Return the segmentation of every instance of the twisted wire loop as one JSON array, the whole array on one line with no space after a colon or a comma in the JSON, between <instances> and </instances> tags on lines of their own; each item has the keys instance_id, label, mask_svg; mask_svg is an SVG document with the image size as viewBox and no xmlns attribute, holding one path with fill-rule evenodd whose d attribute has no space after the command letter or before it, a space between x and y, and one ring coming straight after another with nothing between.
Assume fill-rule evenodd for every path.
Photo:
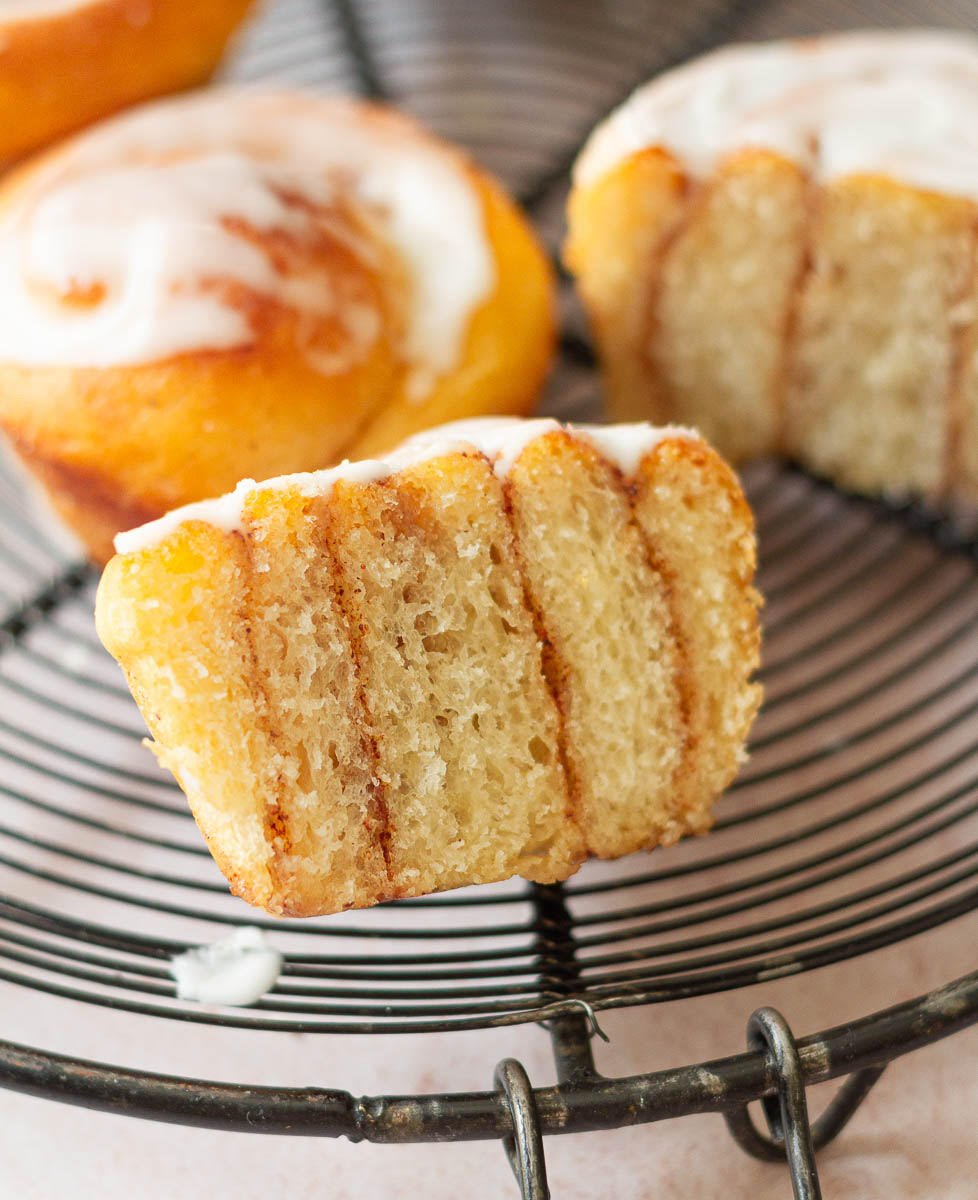
<instances>
[{"instance_id":1,"label":"twisted wire loop","mask_svg":"<svg viewBox=\"0 0 978 1200\"><path fill-rule=\"evenodd\" d=\"M763 1008L754 1012L748 1021L747 1036L749 1048L768 1052L777 1078L777 1095L762 1096L761 1101L770 1136L766 1137L757 1131L745 1106L726 1114L727 1126L740 1146L757 1158L787 1160L795 1200L822 1200L807 1105L804 1076L799 1053L789 1025L782 1015L772 1008Z\"/></svg>"},{"instance_id":2,"label":"twisted wire loop","mask_svg":"<svg viewBox=\"0 0 978 1200\"><path fill-rule=\"evenodd\" d=\"M788 1123L783 1100L788 1076L796 1077L801 1087L805 1129L808 1129L807 1104L804 1099L804 1085L798 1053L788 1025L777 1011L767 1007L754 1013L748 1026L748 1040L752 1048L766 1050L771 1053L779 1078L779 1096L761 1098L771 1136L765 1136L756 1129L745 1105L725 1114L728 1128L741 1148L754 1157L764 1160L781 1162L790 1157L785 1143L784 1130ZM848 1123L883 1073L887 1063L868 1066L852 1072L845 1080L836 1095L808 1131L807 1140L812 1151L819 1150L833 1140ZM816 1173L814 1191L795 1191L795 1195L816 1200L819 1196ZM790 1047L786 1059L781 1048Z\"/></svg>"},{"instance_id":3,"label":"twisted wire loop","mask_svg":"<svg viewBox=\"0 0 978 1200\"><path fill-rule=\"evenodd\" d=\"M511 1167L520 1187L521 1200L550 1200L542 1132L532 1087L524 1067L516 1059L506 1058L499 1063L494 1074L495 1090L502 1094L512 1121L512 1133L506 1136L503 1143Z\"/></svg>"}]
</instances>

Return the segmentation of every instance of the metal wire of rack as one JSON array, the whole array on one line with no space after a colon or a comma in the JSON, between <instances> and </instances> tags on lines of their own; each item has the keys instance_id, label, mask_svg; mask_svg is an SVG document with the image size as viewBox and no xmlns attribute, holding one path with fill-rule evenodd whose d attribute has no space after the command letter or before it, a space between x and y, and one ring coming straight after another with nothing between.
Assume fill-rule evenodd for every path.
<instances>
[{"instance_id":1,"label":"metal wire of rack","mask_svg":"<svg viewBox=\"0 0 978 1200\"><path fill-rule=\"evenodd\" d=\"M0 1042L0 1085L102 1109L220 1128L394 1141L503 1137L525 1197L547 1195L542 1134L609 1127L698 1111L723 1111L738 1142L757 1157L788 1158L797 1197L819 1195L812 1150L838 1132L891 1058L978 1020L978 974L848 1027L795 1040L778 1014L763 1009L752 1018L747 1055L658 1074L611 1080L598 1076L589 1046L602 1010L673 1000L793 975L891 944L978 908L978 749L971 734L978 702L978 542L916 505L882 505L850 497L786 464L761 463L747 471L746 486L759 523L765 615L765 708L754 735L750 765L725 801L711 838L618 864L590 864L566 886L481 888L324 920L281 922L244 917L201 845L179 792L141 749L142 723L91 625L96 575L45 521L12 469L0 473L0 981L64 1001L152 1018L271 1032L390 1033L546 1023L552 1034L559 1084L534 1090L517 1062L500 1063L493 1090L471 1095L357 1099L345 1092L220 1084L89 1062ZM454 6L459 26L430 25L433 6L343 0L329 6L281 0L237 70L244 78L275 74L283 62L298 82L333 84L412 104L429 122L472 146L516 187L545 230L578 136L635 78L725 35L738 6L694 3L678 27L670 6L657 64L635 49L634 28L649 5L619 6L616 26L581 4L577 32L547 4L488 26L479 6ZM217 1011L179 1000L167 966L172 955L245 921L272 929L287 955L276 987L254 1009ZM552 409L578 416L594 401L591 360L570 308ZM807 1083L848 1075L831 1109L810 1129L803 1098ZM424 58L409 38L439 37L433 88L415 89ZM523 123L533 95L564 137L529 137ZM448 102L475 57L492 67L463 105ZM514 73L530 90L511 111L488 102ZM583 71L594 35L615 59L615 70ZM770 1137L757 1133L744 1104L764 1096ZM541 53L526 51L527 19Z\"/></svg>"}]
</instances>

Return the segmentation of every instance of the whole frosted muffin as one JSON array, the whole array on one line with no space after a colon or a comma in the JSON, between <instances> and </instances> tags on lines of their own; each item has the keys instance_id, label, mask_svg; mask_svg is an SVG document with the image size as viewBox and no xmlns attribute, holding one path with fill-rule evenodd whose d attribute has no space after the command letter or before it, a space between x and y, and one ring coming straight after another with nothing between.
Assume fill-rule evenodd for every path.
<instances>
[{"instance_id":1,"label":"whole frosted muffin","mask_svg":"<svg viewBox=\"0 0 978 1200\"><path fill-rule=\"evenodd\" d=\"M204 82L214 70L229 38L252 6L252 0L3 0L0 4L0 163L23 156L65 134L127 105Z\"/></svg>"},{"instance_id":2,"label":"whole frosted muffin","mask_svg":"<svg viewBox=\"0 0 978 1200\"><path fill-rule=\"evenodd\" d=\"M736 460L774 452L788 454L849 488L871 492L978 498L978 402L976 234L978 217L978 41L959 34L912 31L851 34L723 49L665 75L640 90L593 133L575 167L566 256L591 316L616 416L691 421Z\"/></svg>"},{"instance_id":3,"label":"whole frosted muffin","mask_svg":"<svg viewBox=\"0 0 978 1200\"><path fill-rule=\"evenodd\" d=\"M525 220L497 185L455 150L392 110L298 93L234 90L204 93L147 106L88 131L12 176L0 188L0 427L98 560L110 556L112 535L189 501L231 489L239 479L319 468L395 444L409 433L446 419L490 412L525 412L548 367L554 333L550 269Z\"/></svg>"},{"instance_id":4,"label":"whole frosted muffin","mask_svg":"<svg viewBox=\"0 0 978 1200\"><path fill-rule=\"evenodd\" d=\"M543 883L564 879L590 854L611 858L709 828L713 801L735 774L761 694L751 679L759 654L752 517L733 473L696 434L646 425L563 428L553 421L484 420L457 422L412 439L386 459L239 486L233 494L187 507L121 537L99 587L96 620L101 639L122 666L154 737L155 751L183 787L207 844L238 895L272 912L310 915L520 875Z\"/></svg>"}]
</instances>

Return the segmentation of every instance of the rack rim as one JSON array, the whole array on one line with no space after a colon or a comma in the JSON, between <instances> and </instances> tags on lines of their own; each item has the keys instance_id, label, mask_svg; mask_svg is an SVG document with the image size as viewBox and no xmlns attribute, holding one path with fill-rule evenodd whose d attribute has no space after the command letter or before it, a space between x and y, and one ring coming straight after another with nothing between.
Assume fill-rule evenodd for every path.
<instances>
[{"instance_id":1,"label":"rack rim","mask_svg":"<svg viewBox=\"0 0 978 1200\"><path fill-rule=\"evenodd\" d=\"M100 1112L225 1131L298 1136L338 1137L384 1144L438 1141L496 1140L513 1132L508 1108L497 1091L357 1097L343 1090L234 1084L134 1070L0 1041L0 1086L35 1097L53 1099ZM777 1092L777 1072L768 1054L757 1050L681 1067L609 1079L593 1072L533 1091L543 1134L564 1134L618 1128L699 1113L726 1111ZM978 1023L978 970L924 994L856 1020L796 1039L805 1086L838 1078L869 1067L877 1067ZM574 1000L564 1006L564 1019L582 1016L571 1009Z\"/></svg>"}]
</instances>

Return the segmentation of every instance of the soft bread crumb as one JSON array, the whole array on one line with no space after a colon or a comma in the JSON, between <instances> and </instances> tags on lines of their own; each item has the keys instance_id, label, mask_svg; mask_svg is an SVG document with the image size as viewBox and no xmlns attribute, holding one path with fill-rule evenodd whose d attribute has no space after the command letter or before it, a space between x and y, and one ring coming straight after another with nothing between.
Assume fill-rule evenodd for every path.
<instances>
[{"instance_id":1,"label":"soft bread crumb","mask_svg":"<svg viewBox=\"0 0 978 1200\"><path fill-rule=\"evenodd\" d=\"M310 915L518 875L544 884L569 877L588 853L612 857L708 828L712 802L734 774L760 693L750 681L758 648L751 516L733 475L703 442L682 434L661 440L628 480L584 439L560 430L531 440L503 480L477 452L448 452L374 482L340 481L328 495L309 497L296 488L257 487L247 499L241 533L188 521L159 543L111 561L99 589L97 620L101 639L122 665L164 761L183 787L209 847L238 894L271 912Z\"/></svg>"}]
</instances>

